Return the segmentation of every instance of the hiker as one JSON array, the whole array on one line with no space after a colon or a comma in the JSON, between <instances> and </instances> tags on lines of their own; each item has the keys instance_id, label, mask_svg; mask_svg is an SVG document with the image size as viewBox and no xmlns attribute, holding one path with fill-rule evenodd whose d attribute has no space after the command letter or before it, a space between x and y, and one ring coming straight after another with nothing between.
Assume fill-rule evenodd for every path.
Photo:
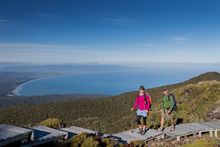
<instances>
[{"instance_id":1,"label":"hiker","mask_svg":"<svg viewBox=\"0 0 220 147\"><path fill-rule=\"evenodd\" d=\"M149 111L150 107L150 98L149 94L146 93L145 90L144 86L140 86L139 88L139 92L136 98L136 100L132 108L131 109L133 112L137 107L137 110L136 121L138 125L139 131L138 133L142 135L144 135L145 134L147 129L146 130L147 119L147 115ZM140 121L142 117L143 119L143 126Z\"/></svg>"},{"instance_id":2,"label":"hiker","mask_svg":"<svg viewBox=\"0 0 220 147\"><path fill-rule=\"evenodd\" d=\"M163 96L162 101L163 101L162 105L161 114L161 120L160 124L161 124L160 128L157 130L162 131L163 131L164 128L163 127L165 119L167 121L169 121L170 119L171 123L171 127L170 131L174 131L175 129L174 118L175 120L176 111L177 107L176 106L176 100L174 95L170 93L168 89L166 88L164 88L163 91Z\"/></svg>"}]
</instances>

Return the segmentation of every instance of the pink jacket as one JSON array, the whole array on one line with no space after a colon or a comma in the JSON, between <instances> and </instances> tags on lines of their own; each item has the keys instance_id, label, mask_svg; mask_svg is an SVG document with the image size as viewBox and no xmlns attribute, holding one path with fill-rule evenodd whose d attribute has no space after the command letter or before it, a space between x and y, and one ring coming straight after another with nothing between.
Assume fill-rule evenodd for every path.
<instances>
[{"instance_id":1,"label":"pink jacket","mask_svg":"<svg viewBox=\"0 0 220 147\"><path fill-rule=\"evenodd\" d=\"M139 110L148 110L149 111L150 106L150 102L149 97L150 96L146 95L146 101L148 102L145 102L145 100L144 95L140 96L139 94L136 98L135 104L134 104L133 108L136 109L138 107Z\"/></svg>"}]
</instances>

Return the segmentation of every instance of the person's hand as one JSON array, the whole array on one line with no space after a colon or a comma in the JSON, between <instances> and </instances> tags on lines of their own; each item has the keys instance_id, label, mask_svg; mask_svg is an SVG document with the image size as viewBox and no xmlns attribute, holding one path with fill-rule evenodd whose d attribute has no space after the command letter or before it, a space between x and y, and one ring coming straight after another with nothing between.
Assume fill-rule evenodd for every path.
<instances>
[{"instance_id":1,"label":"person's hand","mask_svg":"<svg viewBox=\"0 0 220 147\"><path fill-rule=\"evenodd\" d=\"M146 111L147 114L148 112L148 110L144 110Z\"/></svg>"},{"instance_id":2,"label":"person's hand","mask_svg":"<svg viewBox=\"0 0 220 147\"><path fill-rule=\"evenodd\" d=\"M134 108L132 106L131 111L134 111Z\"/></svg>"},{"instance_id":3,"label":"person's hand","mask_svg":"<svg viewBox=\"0 0 220 147\"><path fill-rule=\"evenodd\" d=\"M171 111L169 110L167 112L170 116Z\"/></svg>"}]
</instances>

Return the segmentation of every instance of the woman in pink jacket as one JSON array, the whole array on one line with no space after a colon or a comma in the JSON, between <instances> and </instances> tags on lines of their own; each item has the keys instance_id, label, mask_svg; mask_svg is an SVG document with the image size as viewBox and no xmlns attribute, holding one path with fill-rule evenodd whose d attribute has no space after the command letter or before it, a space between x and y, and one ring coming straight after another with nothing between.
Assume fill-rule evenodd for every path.
<instances>
[{"instance_id":1,"label":"woman in pink jacket","mask_svg":"<svg viewBox=\"0 0 220 147\"><path fill-rule=\"evenodd\" d=\"M132 111L137 108L137 112L136 121L138 125L139 129L139 134L144 135L146 132L146 127L147 115L150 108L150 96L147 94L146 94L144 86L140 86L139 88L139 92L136 98L135 104L134 105L131 109ZM142 126L140 119L143 118L143 124Z\"/></svg>"}]
</instances>

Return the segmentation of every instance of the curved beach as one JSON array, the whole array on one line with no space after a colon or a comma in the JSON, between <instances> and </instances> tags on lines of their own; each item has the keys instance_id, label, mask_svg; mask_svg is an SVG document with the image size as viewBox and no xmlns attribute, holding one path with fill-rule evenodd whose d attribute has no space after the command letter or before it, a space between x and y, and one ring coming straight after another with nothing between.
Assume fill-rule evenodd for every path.
<instances>
[{"instance_id":1,"label":"curved beach","mask_svg":"<svg viewBox=\"0 0 220 147\"><path fill-rule=\"evenodd\" d=\"M46 78L36 78L38 79L34 79L26 82L18 85L13 91L12 89L12 94L18 96L20 96L20 93L19 93L22 89L24 85L25 87L25 85L33 82L36 81L41 80Z\"/></svg>"}]
</instances>

